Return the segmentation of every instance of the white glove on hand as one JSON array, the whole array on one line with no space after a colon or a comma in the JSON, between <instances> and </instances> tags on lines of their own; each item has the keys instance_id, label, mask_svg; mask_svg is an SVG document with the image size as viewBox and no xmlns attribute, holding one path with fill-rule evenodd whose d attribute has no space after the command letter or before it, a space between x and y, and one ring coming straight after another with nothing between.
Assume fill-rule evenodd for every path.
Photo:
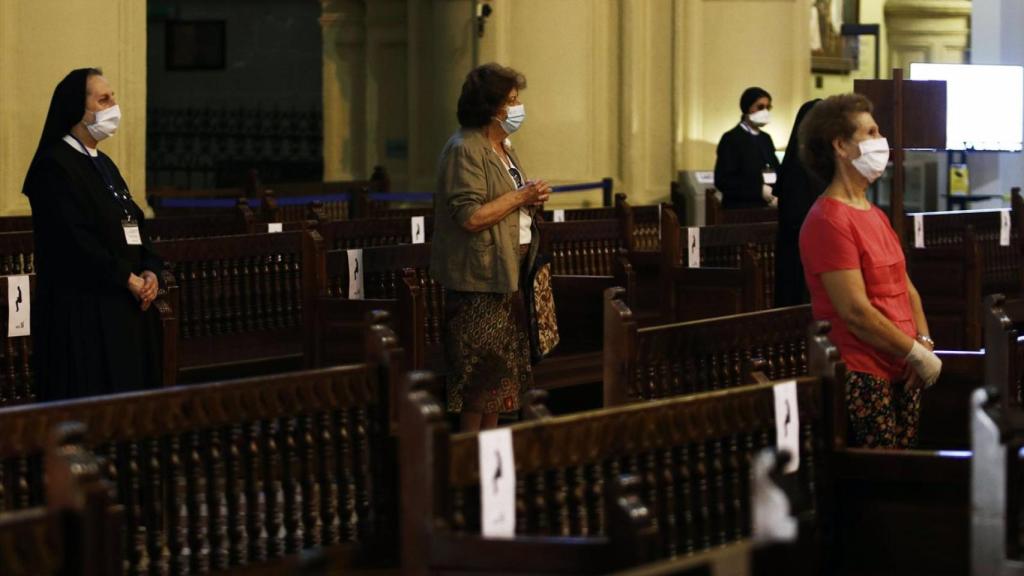
<instances>
[{"instance_id":1,"label":"white glove on hand","mask_svg":"<svg viewBox=\"0 0 1024 576\"><path fill-rule=\"evenodd\" d=\"M925 385L926 388L932 386L938 378L941 372L942 362L935 353L922 346L920 342L915 341L911 350L908 354L905 359Z\"/></svg>"}]
</instances>

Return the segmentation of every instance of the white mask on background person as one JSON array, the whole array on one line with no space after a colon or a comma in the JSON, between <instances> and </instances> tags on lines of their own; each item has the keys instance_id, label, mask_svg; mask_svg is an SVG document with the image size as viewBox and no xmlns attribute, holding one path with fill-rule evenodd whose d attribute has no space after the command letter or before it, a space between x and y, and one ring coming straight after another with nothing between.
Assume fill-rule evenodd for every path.
<instances>
[{"instance_id":1,"label":"white mask on background person","mask_svg":"<svg viewBox=\"0 0 1024 576\"><path fill-rule=\"evenodd\" d=\"M506 134L510 135L517 131L521 126L525 119L525 106L521 104L519 105L509 106L507 110L507 115L506 119L500 121L502 127Z\"/></svg>"},{"instance_id":2,"label":"white mask on background person","mask_svg":"<svg viewBox=\"0 0 1024 576\"><path fill-rule=\"evenodd\" d=\"M858 158L852 160L853 167L870 182L876 181L884 172L887 166L889 159L889 147L887 139L883 138L870 139L859 142L859 147L861 154Z\"/></svg>"},{"instance_id":3,"label":"white mask on background person","mask_svg":"<svg viewBox=\"0 0 1024 576\"><path fill-rule=\"evenodd\" d=\"M771 112L767 109L762 109L748 116L750 122L759 127L767 125L771 120Z\"/></svg>"},{"instance_id":4,"label":"white mask on background person","mask_svg":"<svg viewBox=\"0 0 1024 576\"><path fill-rule=\"evenodd\" d=\"M91 136L97 141L101 141L115 134L119 126L121 115L119 104L96 112L93 124L86 124L86 127Z\"/></svg>"}]
</instances>

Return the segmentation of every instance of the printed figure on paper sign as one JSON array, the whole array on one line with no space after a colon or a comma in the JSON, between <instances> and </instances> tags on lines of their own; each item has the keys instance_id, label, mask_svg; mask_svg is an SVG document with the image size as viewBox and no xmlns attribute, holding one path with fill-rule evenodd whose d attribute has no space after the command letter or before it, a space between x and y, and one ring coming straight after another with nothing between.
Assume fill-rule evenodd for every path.
<instances>
[{"instance_id":1,"label":"printed figure on paper sign","mask_svg":"<svg viewBox=\"0 0 1024 576\"><path fill-rule=\"evenodd\" d=\"M789 401L788 402L788 398L785 403L786 414L784 424L785 436L788 437L788 432L789 426L792 420L791 415L791 409Z\"/></svg>"},{"instance_id":2,"label":"printed figure on paper sign","mask_svg":"<svg viewBox=\"0 0 1024 576\"><path fill-rule=\"evenodd\" d=\"M498 482L502 475L502 464L500 452L496 451L495 452L496 463L497 461L495 472L493 478L493 490L495 494L498 492Z\"/></svg>"},{"instance_id":3,"label":"printed figure on paper sign","mask_svg":"<svg viewBox=\"0 0 1024 576\"><path fill-rule=\"evenodd\" d=\"M21 304L23 300L22 290L19 285L17 288L17 295L15 305L16 303L16 311L20 312L21 308Z\"/></svg>"}]
</instances>

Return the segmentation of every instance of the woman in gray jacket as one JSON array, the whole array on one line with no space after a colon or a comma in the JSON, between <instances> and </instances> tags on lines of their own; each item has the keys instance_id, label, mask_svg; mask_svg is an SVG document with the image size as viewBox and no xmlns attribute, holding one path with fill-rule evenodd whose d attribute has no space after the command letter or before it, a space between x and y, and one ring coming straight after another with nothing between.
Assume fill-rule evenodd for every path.
<instances>
[{"instance_id":1,"label":"woman in gray jacket","mask_svg":"<svg viewBox=\"0 0 1024 576\"><path fill-rule=\"evenodd\" d=\"M430 274L446 288L445 350L448 362L447 379L448 411L461 413L461 429L471 431L496 427L499 413L518 410L520 397L532 381L526 310L520 291L521 276L527 272L537 252L538 236L534 219L538 207L549 198L550 186L544 181L527 180L521 162L507 139L525 119L525 110L519 99L519 91L526 88L525 78L517 71L492 63L477 67L466 76L458 104L458 117L461 127L449 140L441 153L434 209L435 219Z\"/></svg>"}]
</instances>

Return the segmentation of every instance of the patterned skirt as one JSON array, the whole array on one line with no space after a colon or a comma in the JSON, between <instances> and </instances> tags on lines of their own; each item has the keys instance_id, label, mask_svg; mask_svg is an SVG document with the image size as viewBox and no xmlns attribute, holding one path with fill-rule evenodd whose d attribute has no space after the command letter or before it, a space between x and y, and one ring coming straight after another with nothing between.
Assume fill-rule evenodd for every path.
<instances>
[{"instance_id":1,"label":"patterned skirt","mask_svg":"<svg viewBox=\"0 0 1024 576\"><path fill-rule=\"evenodd\" d=\"M904 382L892 382L866 373L850 371L846 376L846 398L849 417L848 443L851 447L908 449L916 446L920 411L921 389L908 390Z\"/></svg>"},{"instance_id":2,"label":"patterned skirt","mask_svg":"<svg viewBox=\"0 0 1024 576\"><path fill-rule=\"evenodd\" d=\"M449 412L495 413L517 411L520 405L520 399L532 382L532 375L525 306L521 293L503 294L450 291L446 292L445 310L446 314L445 345L447 360L447 396Z\"/></svg>"}]
</instances>

